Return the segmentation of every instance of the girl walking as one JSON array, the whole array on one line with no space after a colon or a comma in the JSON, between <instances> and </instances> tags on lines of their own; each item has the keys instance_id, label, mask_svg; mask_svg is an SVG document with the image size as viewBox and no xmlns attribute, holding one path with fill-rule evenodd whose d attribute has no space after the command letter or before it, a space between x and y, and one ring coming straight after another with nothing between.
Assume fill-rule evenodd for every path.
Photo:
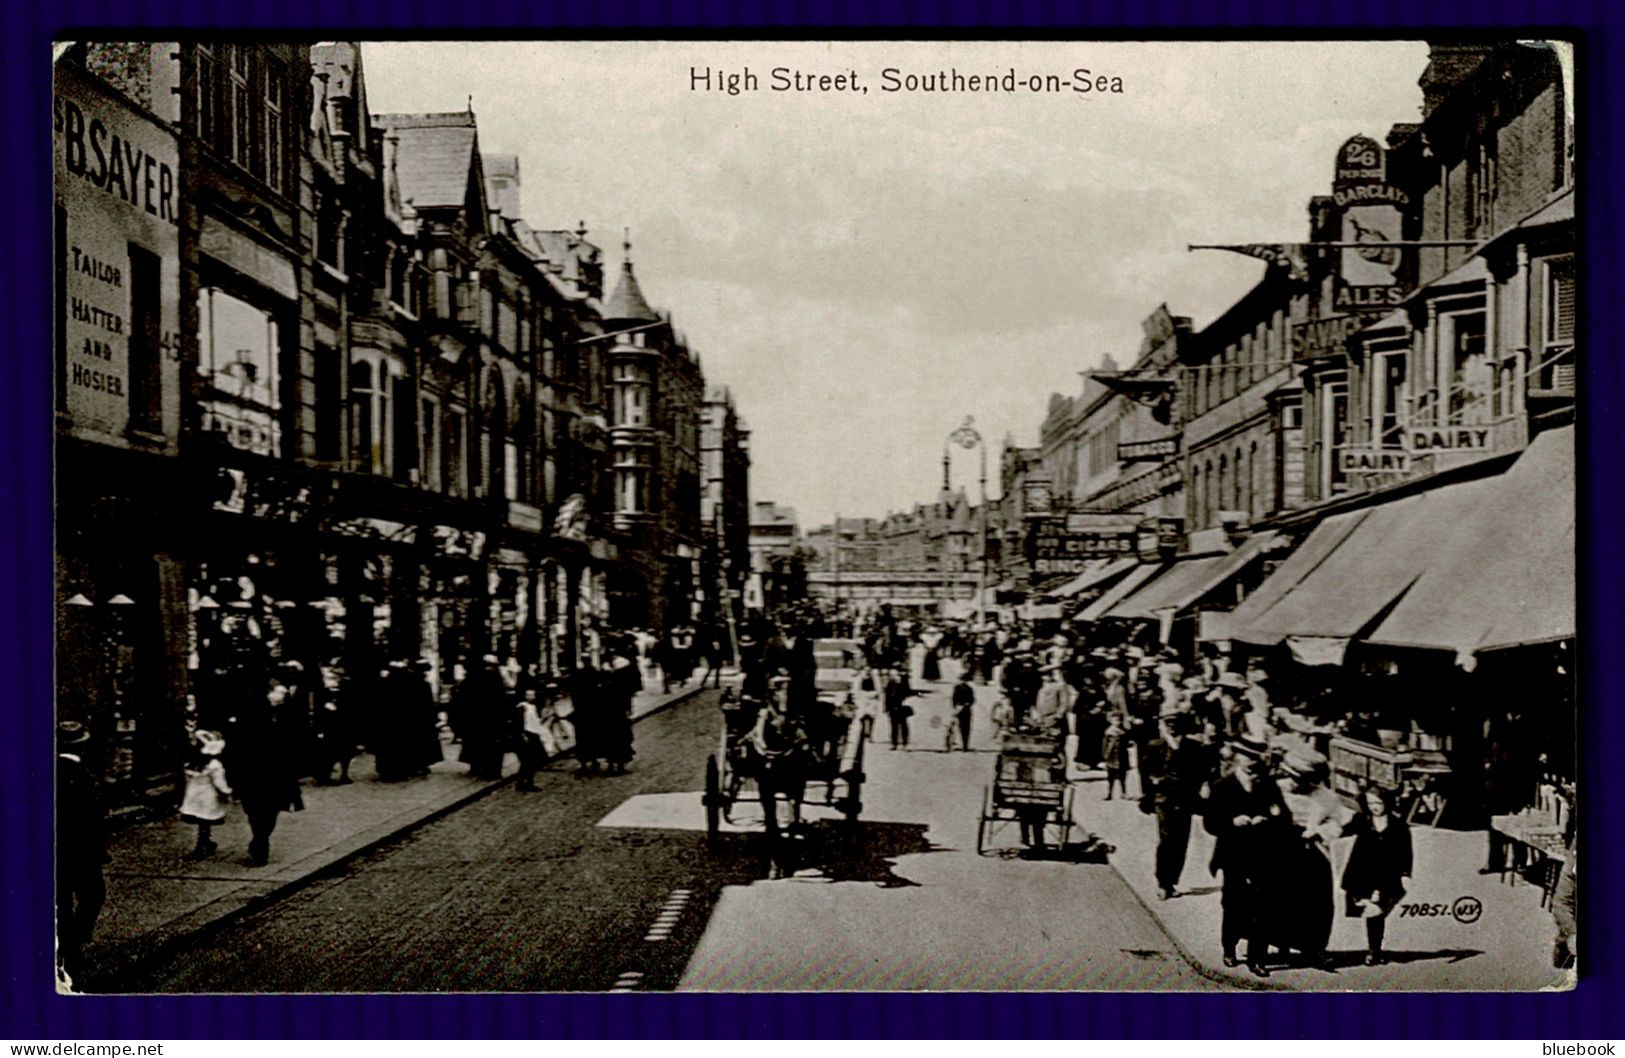
<instances>
[{"instance_id":1,"label":"girl walking","mask_svg":"<svg viewBox=\"0 0 1625 1058\"><path fill-rule=\"evenodd\" d=\"M197 841L191 856L193 860L203 860L218 848L211 836L212 827L224 819L226 804L232 792L219 757L225 746L224 740L216 731L198 730L194 737L189 758L184 769L186 782L180 818L198 828Z\"/></svg>"},{"instance_id":2,"label":"girl walking","mask_svg":"<svg viewBox=\"0 0 1625 1058\"><path fill-rule=\"evenodd\" d=\"M1413 862L1412 845L1408 826L1393 815L1390 793L1382 788L1373 787L1365 791L1362 800L1362 811L1345 829L1345 834L1353 834L1355 838L1342 879L1347 916L1364 918L1368 944L1365 965L1374 966L1386 961L1382 950L1387 917L1408 890Z\"/></svg>"}]
</instances>

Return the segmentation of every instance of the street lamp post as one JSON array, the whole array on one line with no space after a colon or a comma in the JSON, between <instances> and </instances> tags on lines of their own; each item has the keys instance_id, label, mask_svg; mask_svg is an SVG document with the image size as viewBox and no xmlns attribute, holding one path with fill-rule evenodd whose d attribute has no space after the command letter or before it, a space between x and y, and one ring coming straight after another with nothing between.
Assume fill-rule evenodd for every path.
<instances>
[{"instance_id":1,"label":"street lamp post","mask_svg":"<svg viewBox=\"0 0 1625 1058\"><path fill-rule=\"evenodd\" d=\"M987 565L987 472L986 445L980 433L974 428L972 416L966 416L963 423L949 435L949 441L966 450L975 447L980 448L980 479L979 533L981 554L978 569L977 608L977 628L985 626Z\"/></svg>"}]
</instances>

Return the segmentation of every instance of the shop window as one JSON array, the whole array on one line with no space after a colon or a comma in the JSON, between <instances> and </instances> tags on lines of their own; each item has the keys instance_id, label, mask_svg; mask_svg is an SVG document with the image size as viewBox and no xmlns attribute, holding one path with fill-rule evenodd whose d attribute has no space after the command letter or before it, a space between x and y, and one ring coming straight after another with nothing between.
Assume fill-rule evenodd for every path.
<instances>
[{"instance_id":1,"label":"shop window","mask_svg":"<svg viewBox=\"0 0 1625 1058\"><path fill-rule=\"evenodd\" d=\"M207 388L203 409L205 429L223 436L233 446L265 454L277 454L280 446L278 356L278 327L273 314L218 288L206 288L199 292L200 361Z\"/></svg>"},{"instance_id":2,"label":"shop window","mask_svg":"<svg viewBox=\"0 0 1625 1058\"><path fill-rule=\"evenodd\" d=\"M339 352L333 347L318 344L315 351L315 458L326 461L338 461L342 456L343 405L342 380L342 362Z\"/></svg>"}]
</instances>

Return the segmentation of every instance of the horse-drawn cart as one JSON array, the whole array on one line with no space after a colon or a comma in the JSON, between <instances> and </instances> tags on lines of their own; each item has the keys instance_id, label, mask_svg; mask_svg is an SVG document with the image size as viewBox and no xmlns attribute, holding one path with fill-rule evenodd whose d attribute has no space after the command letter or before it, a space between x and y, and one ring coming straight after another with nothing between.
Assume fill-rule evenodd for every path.
<instances>
[{"instance_id":1,"label":"horse-drawn cart","mask_svg":"<svg viewBox=\"0 0 1625 1058\"><path fill-rule=\"evenodd\" d=\"M1068 844L1074 824L1074 788L1068 783L1063 739L1049 734L1020 731L1006 732L996 759L994 781L985 789L977 840L978 854L985 854L995 836L1011 824L1019 824L1022 846L1044 848L1049 827L1057 830L1056 848Z\"/></svg>"},{"instance_id":2,"label":"horse-drawn cart","mask_svg":"<svg viewBox=\"0 0 1625 1058\"><path fill-rule=\"evenodd\" d=\"M781 830L777 803L782 801L789 807L791 828L801 824L804 804L820 804L833 808L850 823L861 814L865 751L872 732L872 717L858 715L848 696L852 679L838 666L825 666L827 655L820 651L816 693L796 702L783 680L777 681L769 700L746 697L725 699L718 750L706 763L704 802L708 837L716 838L724 821L734 823L734 808L743 801L761 804L764 827L771 838ZM833 660L848 660L849 653L833 654Z\"/></svg>"}]
</instances>

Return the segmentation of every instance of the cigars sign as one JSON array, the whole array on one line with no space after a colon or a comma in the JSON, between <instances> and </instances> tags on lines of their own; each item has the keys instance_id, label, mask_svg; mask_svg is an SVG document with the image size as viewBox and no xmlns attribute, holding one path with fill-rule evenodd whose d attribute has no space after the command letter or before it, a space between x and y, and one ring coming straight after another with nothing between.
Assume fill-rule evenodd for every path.
<instances>
[{"instance_id":1,"label":"cigars sign","mask_svg":"<svg viewBox=\"0 0 1625 1058\"><path fill-rule=\"evenodd\" d=\"M1385 312L1402 302L1410 288L1401 280L1402 250L1396 244L1403 240L1404 217L1411 201L1404 190L1388 182L1385 149L1370 137L1356 136L1346 141L1338 151L1332 197L1340 216L1338 241L1347 244L1338 250L1334 305L1337 313Z\"/></svg>"},{"instance_id":2,"label":"cigars sign","mask_svg":"<svg viewBox=\"0 0 1625 1058\"><path fill-rule=\"evenodd\" d=\"M1094 560L1133 557L1137 543L1137 525L1113 517L1075 514L1066 516L1036 517L1028 519L1026 541L1027 556L1032 575L1036 578L1071 576L1084 572Z\"/></svg>"},{"instance_id":3,"label":"cigars sign","mask_svg":"<svg viewBox=\"0 0 1625 1058\"><path fill-rule=\"evenodd\" d=\"M177 146L173 134L156 120L114 96L93 79L65 62L54 70L53 117L57 311L57 404L75 429L120 444L129 428L173 436L178 353L179 258L178 227L180 189Z\"/></svg>"}]
</instances>

